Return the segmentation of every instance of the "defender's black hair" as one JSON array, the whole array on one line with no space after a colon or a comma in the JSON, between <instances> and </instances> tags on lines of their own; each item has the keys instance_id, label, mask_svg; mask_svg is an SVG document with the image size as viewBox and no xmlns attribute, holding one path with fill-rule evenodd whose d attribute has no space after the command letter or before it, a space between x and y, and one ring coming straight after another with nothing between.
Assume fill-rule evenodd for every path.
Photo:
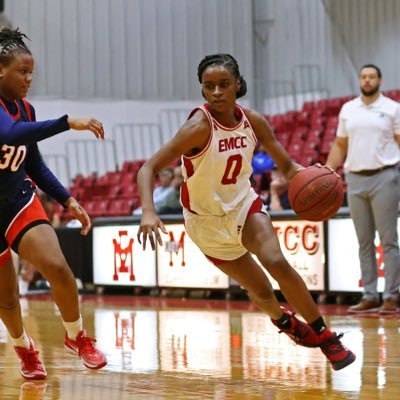
<instances>
[{"instance_id":1,"label":"defender's black hair","mask_svg":"<svg viewBox=\"0 0 400 400\"><path fill-rule=\"evenodd\" d=\"M247 84L243 77L240 73L238 64L234 57L229 54L213 54L205 57L200 63L198 67L198 78L200 83L202 83L202 76L205 70L210 66L215 65L219 65L223 66L227 68L231 71L235 78L239 80L240 84L240 88L237 94L237 98L244 96L247 92Z\"/></svg>"},{"instance_id":2,"label":"defender's black hair","mask_svg":"<svg viewBox=\"0 0 400 400\"><path fill-rule=\"evenodd\" d=\"M29 50L24 41L24 39L29 39L26 35L19 30L19 28L13 30L7 27L3 27L0 31L0 63L7 64L13 56L17 53L26 53L31 54L30 50Z\"/></svg>"}]
</instances>

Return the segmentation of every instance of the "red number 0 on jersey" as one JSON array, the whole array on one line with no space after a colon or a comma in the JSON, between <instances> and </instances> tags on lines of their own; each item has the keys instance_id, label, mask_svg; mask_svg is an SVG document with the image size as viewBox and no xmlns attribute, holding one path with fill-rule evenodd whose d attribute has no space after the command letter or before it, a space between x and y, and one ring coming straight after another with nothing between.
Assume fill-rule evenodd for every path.
<instances>
[{"instance_id":1,"label":"red number 0 on jersey","mask_svg":"<svg viewBox=\"0 0 400 400\"><path fill-rule=\"evenodd\" d=\"M226 168L222 179L221 182L223 185L236 184L237 180L237 178L241 170L242 166L242 156L239 154L236 154L232 155L228 158Z\"/></svg>"}]
</instances>

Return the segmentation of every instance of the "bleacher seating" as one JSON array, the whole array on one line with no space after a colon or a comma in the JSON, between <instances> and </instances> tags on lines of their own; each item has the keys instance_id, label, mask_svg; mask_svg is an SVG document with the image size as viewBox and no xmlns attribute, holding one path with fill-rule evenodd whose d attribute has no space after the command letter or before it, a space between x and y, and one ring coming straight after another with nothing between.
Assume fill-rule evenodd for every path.
<instances>
[{"instance_id":1,"label":"bleacher seating","mask_svg":"<svg viewBox=\"0 0 400 400\"><path fill-rule=\"evenodd\" d=\"M77 176L73 181L72 185L69 189L71 193L83 206L91 218L110 216L128 216L132 214L132 210L140 206L140 200L137 188L136 181L137 172L146 160L136 160L134 161L125 161L120 171L110 171L103 175L99 176L93 174L87 177ZM63 221L71 219L72 215L60 206L58 210L61 215Z\"/></svg>"}]
</instances>

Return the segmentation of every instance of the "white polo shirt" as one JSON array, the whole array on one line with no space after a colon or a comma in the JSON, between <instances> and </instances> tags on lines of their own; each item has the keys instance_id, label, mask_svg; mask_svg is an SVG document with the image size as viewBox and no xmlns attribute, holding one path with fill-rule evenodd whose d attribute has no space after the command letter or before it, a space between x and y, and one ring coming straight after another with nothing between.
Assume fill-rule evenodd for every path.
<instances>
[{"instance_id":1,"label":"white polo shirt","mask_svg":"<svg viewBox=\"0 0 400 400\"><path fill-rule=\"evenodd\" d=\"M383 166L397 164L400 160L400 149L398 144L395 139L395 135L400 135L400 104L380 94L376 101L369 105L367 105L361 100L361 96L350 101L344 104L340 112L337 133L337 137L348 137L348 150L344 165L345 172L354 171L377 169Z\"/></svg>"}]
</instances>

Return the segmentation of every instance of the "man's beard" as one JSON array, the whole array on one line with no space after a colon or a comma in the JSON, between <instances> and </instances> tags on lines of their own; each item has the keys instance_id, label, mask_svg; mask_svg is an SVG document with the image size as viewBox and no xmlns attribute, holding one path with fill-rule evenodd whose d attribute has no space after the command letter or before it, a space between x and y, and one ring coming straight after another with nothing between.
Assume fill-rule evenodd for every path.
<instances>
[{"instance_id":1,"label":"man's beard","mask_svg":"<svg viewBox=\"0 0 400 400\"><path fill-rule=\"evenodd\" d=\"M368 90L366 90L362 88L360 88L361 92L364 96L369 97L374 95L379 91L380 87L379 85L377 86L372 88Z\"/></svg>"}]
</instances>

